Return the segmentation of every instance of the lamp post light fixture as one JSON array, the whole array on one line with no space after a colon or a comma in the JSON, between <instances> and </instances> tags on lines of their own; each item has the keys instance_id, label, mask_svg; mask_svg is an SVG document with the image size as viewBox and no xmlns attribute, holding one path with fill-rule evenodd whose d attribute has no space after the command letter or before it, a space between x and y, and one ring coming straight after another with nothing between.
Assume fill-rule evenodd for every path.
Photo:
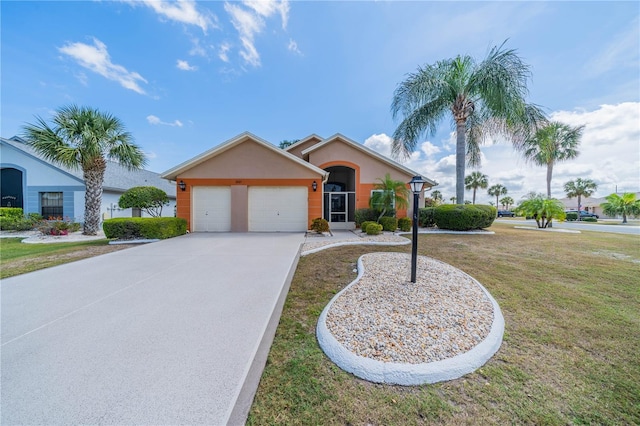
<instances>
[{"instance_id":1,"label":"lamp post light fixture","mask_svg":"<svg viewBox=\"0 0 640 426\"><path fill-rule=\"evenodd\" d=\"M186 185L184 181L183 180L180 180L179 184L178 182L178 185L181 190L181 191L185 191L186 189Z\"/></svg>"},{"instance_id":2,"label":"lamp post light fixture","mask_svg":"<svg viewBox=\"0 0 640 426\"><path fill-rule=\"evenodd\" d=\"M414 176L409 183L414 196L413 209L413 224L412 247L411 270L411 282L416 283L417 255L418 222L418 212L419 196L422 191L423 187L426 182L421 176Z\"/></svg>"},{"instance_id":3,"label":"lamp post light fixture","mask_svg":"<svg viewBox=\"0 0 640 426\"><path fill-rule=\"evenodd\" d=\"M318 185L316 181L314 180L312 184L312 189L315 193L317 190Z\"/></svg>"}]
</instances>

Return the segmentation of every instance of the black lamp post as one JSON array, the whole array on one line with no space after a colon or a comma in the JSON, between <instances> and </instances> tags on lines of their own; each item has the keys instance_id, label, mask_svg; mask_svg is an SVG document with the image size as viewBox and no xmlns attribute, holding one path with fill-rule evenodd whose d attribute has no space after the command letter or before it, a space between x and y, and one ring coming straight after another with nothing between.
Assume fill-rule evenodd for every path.
<instances>
[{"instance_id":1,"label":"black lamp post","mask_svg":"<svg viewBox=\"0 0 640 426\"><path fill-rule=\"evenodd\" d=\"M414 196L413 211L413 229L412 248L411 271L411 282L416 283L417 254L418 221L418 213L419 195L422 190L424 185L427 182L420 176L414 176L409 183Z\"/></svg>"}]
</instances>

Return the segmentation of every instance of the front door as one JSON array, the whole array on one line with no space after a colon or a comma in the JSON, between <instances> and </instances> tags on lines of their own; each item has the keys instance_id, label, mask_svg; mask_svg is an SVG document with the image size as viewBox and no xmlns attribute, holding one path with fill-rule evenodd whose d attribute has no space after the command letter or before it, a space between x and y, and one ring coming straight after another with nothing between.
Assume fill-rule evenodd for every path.
<instances>
[{"instance_id":1,"label":"front door","mask_svg":"<svg viewBox=\"0 0 640 426\"><path fill-rule=\"evenodd\" d=\"M329 192L325 194L324 206L325 210L325 219L329 221L331 229L354 229L355 227L354 217L355 207L355 192Z\"/></svg>"}]
</instances>

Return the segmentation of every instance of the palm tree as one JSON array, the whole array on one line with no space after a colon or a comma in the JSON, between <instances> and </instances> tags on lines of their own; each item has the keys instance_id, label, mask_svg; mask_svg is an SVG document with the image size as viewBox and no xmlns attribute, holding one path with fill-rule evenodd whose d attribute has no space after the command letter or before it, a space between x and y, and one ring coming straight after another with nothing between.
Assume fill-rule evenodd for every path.
<instances>
[{"instance_id":1,"label":"palm tree","mask_svg":"<svg viewBox=\"0 0 640 426\"><path fill-rule=\"evenodd\" d=\"M524 141L523 150L524 158L528 161L540 166L547 166L547 197L551 198L551 183L553 167L556 163L577 157L579 153L577 149L583 132L584 126L573 127L559 122L552 122L537 130L533 136Z\"/></svg>"},{"instance_id":2,"label":"palm tree","mask_svg":"<svg viewBox=\"0 0 640 426\"><path fill-rule=\"evenodd\" d=\"M434 190L432 193L432 197L431 197L436 203L437 204L443 200L443 197L441 191L437 190Z\"/></svg>"},{"instance_id":3,"label":"palm tree","mask_svg":"<svg viewBox=\"0 0 640 426\"><path fill-rule=\"evenodd\" d=\"M456 202L456 198L457 197L453 196L449 198L451 199L449 200L453 203L451 204L455 204Z\"/></svg>"},{"instance_id":4,"label":"palm tree","mask_svg":"<svg viewBox=\"0 0 640 426\"><path fill-rule=\"evenodd\" d=\"M578 178L574 181L570 181L564 184L564 190L568 198L578 197L578 213L581 209L581 199L583 195L586 198L592 195L597 189L597 184L593 180L589 179L584 179Z\"/></svg>"},{"instance_id":5,"label":"palm tree","mask_svg":"<svg viewBox=\"0 0 640 426\"><path fill-rule=\"evenodd\" d=\"M625 193L621 196L615 193L613 193L604 198L608 201L601 204L604 213L609 216L616 216L620 214L623 216L623 223L627 223L627 216L636 216L640 215L640 200L638 200L635 193Z\"/></svg>"},{"instance_id":6,"label":"palm tree","mask_svg":"<svg viewBox=\"0 0 640 426\"><path fill-rule=\"evenodd\" d=\"M392 179L389 173L387 173L384 178L378 178L378 183L374 184L374 191L369 201L370 207L371 207L380 211L378 221L384 216L386 212L397 207L402 208L406 208L408 205L408 199L410 192L405 182Z\"/></svg>"},{"instance_id":7,"label":"palm tree","mask_svg":"<svg viewBox=\"0 0 640 426\"><path fill-rule=\"evenodd\" d=\"M474 171L469 175L465 177L465 189L469 190L472 189L473 191L473 199L472 204L475 204L476 196L476 192L478 188L485 189L488 187L488 177L485 175L478 171Z\"/></svg>"},{"instance_id":8,"label":"palm tree","mask_svg":"<svg viewBox=\"0 0 640 426\"><path fill-rule=\"evenodd\" d=\"M103 183L107 160L115 160L121 165L130 169L142 168L146 162L144 154L138 146L134 144L130 133L126 132L120 120L109 114L91 108L72 105L58 109L53 119L53 127L49 126L42 118L36 116L37 124L27 124L23 127L27 143L37 152L46 159L71 169L82 170L86 188L85 195L85 207L83 235L96 235L99 229L101 204Z\"/></svg>"},{"instance_id":9,"label":"palm tree","mask_svg":"<svg viewBox=\"0 0 640 426\"><path fill-rule=\"evenodd\" d=\"M470 165L477 166L480 162L480 145L487 137L499 135L511 140L517 148L544 121L544 115L537 106L526 103L525 98L528 92L526 84L530 74L529 66L525 65L514 49L505 49L503 44L492 48L486 58L479 62L467 55L444 60L418 68L417 72L410 74L395 90L391 108L394 119L402 113L403 119L393 134L393 154L407 156L414 151L419 140L423 134L433 135L436 131L438 123L451 114L455 123L456 135L456 197L459 204L464 204L465 157Z\"/></svg>"},{"instance_id":10,"label":"palm tree","mask_svg":"<svg viewBox=\"0 0 640 426\"><path fill-rule=\"evenodd\" d=\"M512 197L508 196L501 198L500 200L500 204L507 210L509 210L509 206L515 203Z\"/></svg>"},{"instance_id":11,"label":"palm tree","mask_svg":"<svg viewBox=\"0 0 640 426\"><path fill-rule=\"evenodd\" d=\"M498 202L498 198L503 195L506 195L508 191L506 187L500 184L495 184L488 189L488 194L496 197L496 205L495 203L496 208L497 208L499 204Z\"/></svg>"},{"instance_id":12,"label":"palm tree","mask_svg":"<svg viewBox=\"0 0 640 426\"><path fill-rule=\"evenodd\" d=\"M533 217L537 224L538 228L546 228L552 226L552 219L557 218L555 219L563 220L566 215L564 211L564 205L559 200L537 195L522 202L516 210L517 216Z\"/></svg>"}]
</instances>

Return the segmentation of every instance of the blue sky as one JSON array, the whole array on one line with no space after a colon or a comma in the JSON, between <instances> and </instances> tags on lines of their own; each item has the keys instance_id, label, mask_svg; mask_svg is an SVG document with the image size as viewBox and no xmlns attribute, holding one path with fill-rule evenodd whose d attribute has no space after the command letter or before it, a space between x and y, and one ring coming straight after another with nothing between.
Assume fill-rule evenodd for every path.
<instances>
[{"instance_id":1,"label":"blue sky","mask_svg":"<svg viewBox=\"0 0 640 426\"><path fill-rule=\"evenodd\" d=\"M274 143L304 137L312 133L327 137L339 132L386 155L397 123L391 117L390 106L395 86L419 66L466 53L481 60L492 46L507 40L507 46L516 49L532 70L529 100L544 107L552 118L573 125L586 125L579 158L555 166L552 194L562 198L562 183L578 177L593 179L601 186L595 196L604 196L614 191L640 191L640 3L634 2L364 2L235 1L179 2L142 1L32 2L1 1L1 136L8 137L21 133L21 127L37 115L49 120L55 108L72 103L94 107L118 116L149 157L148 169L162 172L246 130ZM527 164L506 143L497 141L484 146L482 172L489 176L490 184L502 183L516 201L528 191L545 192L545 169ZM406 165L439 183L445 198L454 195L454 153L450 122L444 120L435 135L427 135ZM480 203L493 199L485 194L478 194Z\"/></svg>"}]
</instances>

